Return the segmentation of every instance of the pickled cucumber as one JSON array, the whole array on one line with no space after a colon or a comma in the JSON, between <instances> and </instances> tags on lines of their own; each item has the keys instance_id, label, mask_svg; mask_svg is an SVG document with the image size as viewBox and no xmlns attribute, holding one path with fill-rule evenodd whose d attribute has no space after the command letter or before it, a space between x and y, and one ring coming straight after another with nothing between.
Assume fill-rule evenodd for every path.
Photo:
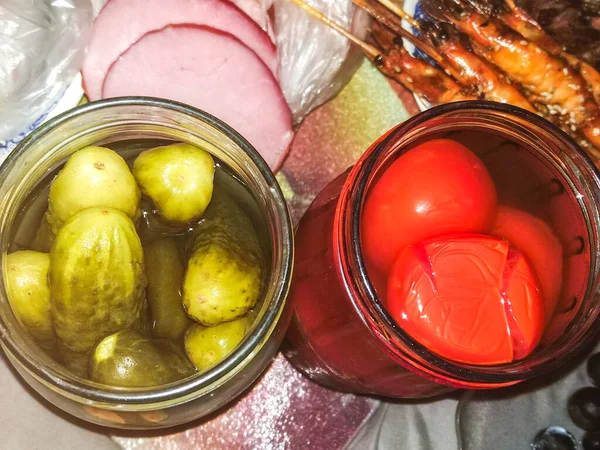
<instances>
[{"instance_id":1,"label":"pickled cucumber","mask_svg":"<svg viewBox=\"0 0 600 450\"><path fill-rule=\"evenodd\" d=\"M210 206L205 213L203 221L198 224L192 238L191 254L185 276L183 294L183 304L188 315L202 325L212 326L244 316L257 302L260 295L265 267L264 257L251 221L235 202L223 193L215 193Z\"/></svg>"},{"instance_id":2,"label":"pickled cucumber","mask_svg":"<svg viewBox=\"0 0 600 450\"><path fill-rule=\"evenodd\" d=\"M122 211L135 221L139 214L139 205L141 194L135 180L123 158L112 150L103 147L89 146L72 154L63 168L51 184L49 196L49 212L48 219L51 231L56 235L62 225L71 217L78 212L86 208L96 206L111 207Z\"/></svg>"},{"instance_id":3,"label":"pickled cucumber","mask_svg":"<svg viewBox=\"0 0 600 450\"><path fill-rule=\"evenodd\" d=\"M154 325L153 332L156 336L175 340L181 338L191 323L182 305L182 294L184 271L184 267L180 259L178 247L172 238L166 238L154 242L144 247L144 256L146 273L148 281L147 296Z\"/></svg>"},{"instance_id":4,"label":"pickled cucumber","mask_svg":"<svg viewBox=\"0 0 600 450\"><path fill-rule=\"evenodd\" d=\"M125 330L106 337L97 345L89 362L88 372L91 380L105 384L124 387L143 387L156 386L179 380L195 373L194 367L177 346L168 340L147 338L133 330Z\"/></svg>"},{"instance_id":5,"label":"pickled cucumber","mask_svg":"<svg viewBox=\"0 0 600 450\"><path fill-rule=\"evenodd\" d=\"M33 250L45 253L49 253L52 245L55 239L55 234L51 231L50 226L48 219L49 214L47 210L40 220L40 224L33 241L31 245Z\"/></svg>"},{"instance_id":6,"label":"pickled cucumber","mask_svg":"<svg viewBox=\"0 0 600 450\"><path fill-rule=\"evenodd\" d=\"M163 238L172 237L183 237L189 234L190 226L189 224L181 225L175 225L171 223L167 223L163 220L155 213L155 209L150 200L143 196L140 203L141 211L141 219L138 226L136 226L140 238L143 243L152 242Z\"/></svg>"},{"instance_id":7,"label":"pickled cucumber","mask_svg":"<svg viewBox=\"0 0 600 450\"><path fill-rule=\"evenodd\" d=\"M132 328L137 331L144 336L148 337L152 337L153 322L148 303L147 297L144 297L140 314L138 320L133 324Z\"/></svg>"},{"instance_id":8,"label":"pickled cucumber","mask_svg":"<svg viewBox=\"0 0 600 450\"><path fill-rule=\"evenodd\" d=\"M203 371L207 370L216 365L235 349L244 338L252 323L251 319L247 317L243 317L233 321L220 324L213 327L206 327L195 324L188 330L185 336L185 350L188 357L194 364L198 370Z\"/></svg>"},{"instance_id":9,"label":"pickled cucumber","mask_svg":"<svg viewBox=\"0 0 600 450\"><path fill-rule=\"evenodd\" d=\"M210 202L213 190L214 174L214 161L209 153L197 147L187 144L180 143L154 148L143 152L136 158L133 168L133 173L143 193L151 199L159 215L168 222L176 224L188 224L200 218Z\"/></svg>"},{"instance_id":10,"label":"pickled cucumber","mask_svg":"<svg viewBox=\"0 0 600 450\"><path fill-rule=\"evenodd\" d=\"M90 355L90 350L78 352L68 349L58 338L57 344L59 357L59 361L77 375L83 378L88 378L88 366Z\"/></svg>"},{"instance_id":11,"label":"pickled cucumber","mask_svg":"<svg viewBox=\"0 0 600 450\"><path fill-rule=\"evenodd\" d=\"M50 263L50 258L48 254L34 251L18 251L8 255L6 261L6 286L10 304L25 327L42 349L52 356L56 355L56 335L51 315L50 292L48 287L47 276Z\"/></svg>"},{"instance_id":12,"label":"pickled cucumber","mask_svg":"<svg viewBox=\"0 0 600 450\"><path fill-rule=\"evenodd\" d=\"M56 332L62 347L70 352L80 355L89 354L97 343L106 336L134 325L140 318L144 302L144 291L146 283L143 267L143 254L141 244L131 219L122 212L114 208L92 207L78 212L65 223L58 233L50 255L50 265L48 275L51 297L51 308ZM68 367L76 368L74 364Z\"/></svg>"}]
</instances>

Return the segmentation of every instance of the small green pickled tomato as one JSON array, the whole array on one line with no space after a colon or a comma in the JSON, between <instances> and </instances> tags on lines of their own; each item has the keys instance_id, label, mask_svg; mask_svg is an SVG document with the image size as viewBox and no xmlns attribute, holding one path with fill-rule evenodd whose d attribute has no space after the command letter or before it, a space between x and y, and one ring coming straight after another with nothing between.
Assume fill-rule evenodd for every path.
<instances>
[{"instance_id":1,"label":"small green pickled tomato","mask_svg":"<svg viewBox=\"0 0 600 450\"><path fill-rule=\"evenodd\" d=\"M251 319L247 317L243 317L233 321L223 323L213 327L206 327L195 324L190 327L185 336L185 350L188 357L200 372L210 369L221 361L237 347L246 335L252 323Z\"/></svg>"},{"instance_id":2,"label":"small green pickled tomato","mask_svg":"<svg viewBox=\"0 0 600 450\"><path fill-rule=\"evenodd\" d=\"M197 147L187 144L173 144L166 146L158 147L142 152L136 159L133 166L133 173L144 195L151 199L158 213L165 221L175 224L188 224L200 218L203 214L211 200L213 190L215 166L212 156L207 152Z\"/></svg>"},{"instance_id":3,"label":"small green pickled tomato","mask_svg":"<svg viewBox=\"0 0 600 450\"><path fill-rule=\"evenodd\" d=\"M63 168L53 181L50 188L48 209L49 213L47 217L51 231L56 235L58 231L67 220L83 209L96 206L111 207L120 210L135 221L139 215L139 206L141 194L135 180L123 158L116 152L107 148L95 146L89 146L72 154Z\"/></svg>"}]
</instances>

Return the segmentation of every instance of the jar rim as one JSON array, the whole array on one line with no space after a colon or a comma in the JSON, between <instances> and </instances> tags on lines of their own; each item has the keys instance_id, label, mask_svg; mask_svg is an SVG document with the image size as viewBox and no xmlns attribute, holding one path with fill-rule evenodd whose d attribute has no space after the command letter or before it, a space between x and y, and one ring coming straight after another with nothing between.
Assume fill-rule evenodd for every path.
<instances>
[{"instance_id":1,"label":"jar rim","mask_svg":"<svg viewBox=\"0 0 600 450\"><path fill-rule=\"evenodd\" d=\"M272 198L275 214L278 219L279 242L277 255L279 272L270 302L262 318L243 341L227 358L211 369L169 384L147 388L119 388L101 385L75 376L65 378L52 369L28 359L21 351L7 330L4 318L0 315L0 341L9 355L13 358L31 375L40 382L81 403L99 402L104 408L117 405L123 410L142 409L146 406L154 409L159 405L171 406L197 397L212 387L217 388L249 363L276 328L284 308L291 281L293 262L293 226L286 201L274 174L257 150L235 130L221 120L202 110L174 101L150 97L119 97L84 104L58 115L34 130L11 152L0 166L0 174L13 162L24 156L31 145L54 129L84 114L115 107L150 107L178 113L201 122L225 136L244 152L255 166Z\"/></svg>"},{"instance_id":2,"label":"jar rim","mask_svg":"<svg viewBox=\"0 0 600 450\"><path fill-rule=\"evenodd\" d=\"M376 328L381 337L391 334L404 346L402 354L413 361L419 360L418 366L428 366L424 370L408 363L409 368L423 375L435 378L452 376L451 384L461 387L476 387L480 385L509 385L525 380L524 374L513 371L502 373L495 372L508 365L494 365L484 366L459 363L443 357L431 351L408 334L394 321L377 295L368 275L362 249L361 229L362 209L366 199L372 174L378 170L379 160L400 137L427 121L450 113L484 111L501 113L526 121L559 138L562 143L580 157L592 172L596 191L600 188L600 174L590 158L565 132L540 116L512 105L482 100L456 102L435 106L416 115L392 129L370 148L354 166L344 184L336 212L338 228L334 232L334 248L337 253L337 263L344 286L353 302L359 301L371 306L375 316L370 318L363 308L356 308L363 320ZM542 367L534 367L528 371L526 378L536 377L554 371L568 359L576 357L575 351L562 358L555 358ZM600 334L600 330L589 327L581 341L587 343ZM440 369L443 373L430 369L433 367ZM588 294L591 280L588 279Z\"/></svg>"}]
</instances>

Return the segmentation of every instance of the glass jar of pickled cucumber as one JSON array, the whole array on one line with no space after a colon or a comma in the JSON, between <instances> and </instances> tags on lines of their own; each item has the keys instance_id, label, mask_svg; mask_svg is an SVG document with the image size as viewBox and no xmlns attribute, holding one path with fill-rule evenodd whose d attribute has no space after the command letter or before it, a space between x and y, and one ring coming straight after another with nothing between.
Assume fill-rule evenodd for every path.
<instances>
[{"instance_id":1,"label":"glass jar of pickled cucumber","mask_svg":"<svg viewBox=\"0 0 600 450\"><path fill-rule=\"evenodd\" d=\"M293 255L293 229L285 201L274 176L263 159L238 133L212 116L182 104L151 98L130 97L91 103L76 108L48 122L33 132L10 154L0 168L0 242L3 273L0 292L0 340L7 357L27 383L53 404L75 416L100 425L130 429L148 429L172 426L203 417L223 406L241 394L265 369L276 353L291 317L286 302L291 276ZM222 191L240 207L252 224L264 259L260 294L257 302L246 318L248 322L239 344L215 365L199 368L192 375L165 384L143 387L124 387L96 381L66 368L63 360L53 358L39 346L11 306L6 280L8 255L22 249L29 249L38 238L40 219L48 202L49 185L72 154L89 146L106 147L116 152L132 167L136 156L148 149L167 146L175 143L188 144L208 152L214 160L214 191ZM142 244L149 235L166 236L175 228L143 214L135 219ZM67 186L71 196L86 195L85 190L76 184ZM153 222L157 227L140 231L140 221ZM168 313L161 334L171 333ZM187 244L180 244L180 254L185 255ZM154 250L158 258L163 258L161 250ZM186 233L180 227L174 235ZM120 338L132 340L131 333ZM195 336L202 334L202 330L195 330ZM131 220L122 214L124 222ZM156 275L146 273L146 279Z\"/></svg>"}]
</instances>

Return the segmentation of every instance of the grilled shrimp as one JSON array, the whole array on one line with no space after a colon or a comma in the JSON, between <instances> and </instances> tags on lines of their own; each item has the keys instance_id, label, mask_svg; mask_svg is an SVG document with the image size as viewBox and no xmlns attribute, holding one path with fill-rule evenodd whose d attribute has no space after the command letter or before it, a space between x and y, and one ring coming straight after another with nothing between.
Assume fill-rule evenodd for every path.
<instances>
[{"instance_id":1,"label":"grilled shrimp","mask_svg":"<svg viewBox=\"0 0 600 450\"><path fill-rule=\"evenodd\" d=\"M442 71L422 60L411 56L403 46L401 39L377 24L374 24L371 36L384 56L380 58L372 58L373 61L384 74L398 81L410 90L418 93L433 105L465 100L473 100L478 98L469 93L454 80Z\"/></svg>"},{"instance_id":2,"label":"grilled shrimp","mask_svg":"<svg viewBox=\"0 0 600 450\"><path fill-rule=\"evenodd\" d=\"M445 60L438 51L425 42L417 36L404 29L400 19L385 7L373 0L352 0L354 4L361 8L374 18L379 23L400 37L409 41L437 63L448 75L461 82L460 72L453 69L453 67L448 65ZM415 26L419 26L418 22L411 18ZM406 18L411 17L406 14Z\"/></svg>"},{"instance_id":3,"label":"grilled shrimp","mask_svg":"<svg viewBox=\"0 0 600 450\"><path fill-rule=\"evenodd\" d=\"M402 27L400 19L385 8L372 0L353 0L354 3L366 11L379 22L394 33L408 40L436 62L447 74L451 76L463 87L471 87L476 86L477 91L489 100L512 104L533 112L536 110L519 91L495 72L491 67L474 54L468 51L459 41L452 29L444 29L431 23L414 23L426 41L411 34Z\"/></svg>"},{"instance_id":4,"label":"grilled shrimp","mask_svg":"<svg viewBox=\"0 0 600 450\"><path fill-rule=\"evenodd\" d=\"M533 112L537 112L532 104L510 82L506 80L484 61L470 51L460 42L460 38L454 28L444 24L436 24L432 22L422 22L420 26L420 30L428 41L443 54L446 61L459 71L463 82L469 85L476 85L487 100L510 104Z\"/></svg>"},{"instance_id":5,"label":"grilled shrimp","mask_svg":"<svg viewBox=\"0 0 600 450\"><path fill-rule=\"evenodd\" d=\"M365 54L382 73L399 82L410 90L421 95L433 104L445 103L466 100L473 100L477 98L464 91L462 87L442 71L419 59L412 57L403 47L401 38L397 37L375 22L372 37L379 48L363 41L334 21L309 5L302 0L291 0L311 15L325 24L360 47Z\"/></svg>"},{"instance_id":6,"label":"grilled shrimp","mask_svg":"<svg viewBox=\"0 0 600 450\"><path fill-rule=\"evenodd\" d=\"M586 82L593 95L596 102L600 104L600 73L589 64L581 60L575 56L565 51L563 47L544 31L541 26L522 9L517 6L513 0L488 1L484 3L479 0L468 0L469 4L476 8L480 13L490 15L495 15L508 26L539 47L552 55L564 58L571 66L577 70Z\"/></svg>"},{"instance_id":7,"label":"grilled shrimp","mask_svg":"<svg viewBox=\"0 0 600 450\"><path fill-rule=\"evenodd\" d=\"M552 55L561 56L571 65L578 70L592 92L597 103L600 104L600 73L588 63L565 51L563 47L545 32L539 24L534 20L524 11L515 4L513 0L506 0L506 3L510 9L510 13L504 13L501 17L509 26L540 47Z\"/></svg>"},{"instance_id":8,"label":"grilled shrimp","mask_svg":"<svg viewBox=\"0 0 600 450\"><path fill-rule=\"evenodd\" d=\"M583 79L577 71L556 57L543 50L494 18L487 18L467 5L457 7L458 0L422 0L421 4L426 13L437 19L451 23L470 38L475 52L505 72L509 78L518 83L526 90L530 101L548 104L550 113L560 116L574 130L580 130L592 144L600 149L600 112L597 104Z\"/></svg>"}]
</instances>

